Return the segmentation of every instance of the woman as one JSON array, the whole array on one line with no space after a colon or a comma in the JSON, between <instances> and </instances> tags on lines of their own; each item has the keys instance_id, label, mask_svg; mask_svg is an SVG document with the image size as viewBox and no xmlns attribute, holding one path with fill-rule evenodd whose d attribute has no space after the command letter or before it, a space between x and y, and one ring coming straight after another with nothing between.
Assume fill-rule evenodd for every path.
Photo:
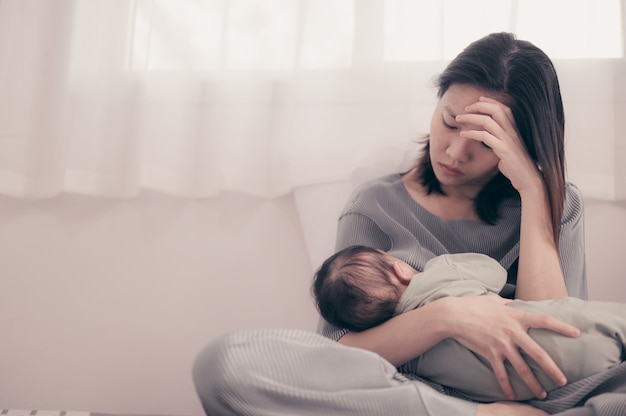
<instances>
[{"instance_id":1,"label":"woman","mask_svg":"<svg viewBox=\"0 0 626 416\"><path fill-rule=\"evenodd\" d=\"M566 296L586 298L582 198L576 187L564 181L564 117L557 75L548 57L535 46L506 33L489 35L469 45L438 77L439 99L433 115L426 150L414 169L365 184L353 194L339 220L336 250L357 244L383 249L421 271L428 259L443 253L478 252L494 257L508 272L508 288L503 295L529 300ZM528 328L543 328L576 338L578 329L547 317L514 310L493 297L444 298L393 319L367 331L352 333L321 321L320 332L332 340L299 331L263 330L235 332L212 342L199 356L194 367L195 384L207 414L264 415L287 414L310 415L541 415L545 413L528 405L506 402L481 405L442 394L446 388L407 378L394 369L447 338L453 338L489 361L505 395L514 398L503 363L507 359L538 398L545 398L545 392L521 357L520 348L536 361L559 386L567 380L548 355L527 335Z\"/></svg>"},{"instance_id":2,"label":"woman","mask_svg":"<svg viewBox=\"0 0 626 416\"><path fill-rule=\"evenodd\" d=\"M417 167L402 175L391 175L365 185L353 195L339 221L337 250L356 244L380 248L421 270L427 261L436 255L457 252L479 252L495 258L509 271L509 297L514 284L516 298L534 300L565 296L586 297L586 284L581 196L573 185L566 185L564 177L564 116L557 77L549 58L531 44L515 40L510 34L494 34L472 44L452 62L438 78L439 100L432 117L426 152ZM515 333L504 350L487 351L478 343L485 344L484 337L490 337L489 345L502 343L514 322L494 322L481 316L469 316L474 308L456 304L450 312L459 316L453 321L462 323L457 334L448 334L484 357L491 363L505 393L512 395L502 361L508 359L539 398L545 394L528 370L519 353L519 348L530 349L535 359L551 367L550 361L522 331ZM343 343L375 351L398 366L442 340L424 337L422 331L410 331L427 311L413 315L396 320L388 333L387 324L359 334L344 334L325 327L323 333ZM397 345L383 345L380 340L389 338L393 332L414 335ZM555 368L548 369L555 378L563 377ZM483 331L476 326L487 324L492 331Z\"/></svg>"}]
</instances>

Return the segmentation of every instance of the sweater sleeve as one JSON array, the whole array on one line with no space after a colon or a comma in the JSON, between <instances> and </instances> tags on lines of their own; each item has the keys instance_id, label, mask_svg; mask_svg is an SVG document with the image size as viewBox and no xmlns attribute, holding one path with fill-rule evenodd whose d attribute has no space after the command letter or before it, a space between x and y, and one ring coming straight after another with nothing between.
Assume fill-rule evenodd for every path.
<instances>
[{"instance_id":1,"label":"sweater sleeve","mask_svg":"<svg viewBox=\"0 0 626 416\"><path fill-rule=\"evenodd\" d=\"M339 218L335 250L338 251L353 245L361 245L380 249L387 252L391 247L391 240L372 219L362 214L351 212L343 215Z\"/></svg>"},{"instance_id":2,"label":"sweater sleeve","mask_svg":"<svg viewBox=\"0 0 626 416\"><path fill-rule=\"evenodd\" d=\"M566 198L561 229L559 245L559 255L566 286L569 296L585 299L588 299L587 284L584 230L584 208L582 195L579 190L574 184L568 183L566 190Z\"/></svg>"}]
</instances>

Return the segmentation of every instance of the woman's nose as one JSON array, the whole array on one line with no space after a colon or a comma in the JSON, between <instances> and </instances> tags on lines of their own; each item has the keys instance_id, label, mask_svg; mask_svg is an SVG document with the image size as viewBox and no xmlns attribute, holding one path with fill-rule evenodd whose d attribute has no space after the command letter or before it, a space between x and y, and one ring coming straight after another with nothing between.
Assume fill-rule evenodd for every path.
<instances>
[{"instance_id":1,"label":"woman's nose","mask_svg":"<svg viewBox=\"0 0 626 416\"><path fill-rule=\"evenodd\" d=\"M446 152L450 157L454 163L467 163L471 158L471 150L472 140L458 137L451 141L448 147L447 146Z\"/></svg>"}]
</instances>

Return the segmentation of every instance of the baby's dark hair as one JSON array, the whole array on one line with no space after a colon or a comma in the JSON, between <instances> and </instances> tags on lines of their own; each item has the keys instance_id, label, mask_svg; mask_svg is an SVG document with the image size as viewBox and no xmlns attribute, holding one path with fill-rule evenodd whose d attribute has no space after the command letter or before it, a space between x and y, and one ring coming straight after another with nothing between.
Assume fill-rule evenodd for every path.
<instances>
[{"instance_id":1,"label":"baby's dark hair","mask_svg":"<svg viewBox=\"0 0 626 416\"><path fill-rule=\"evenodd\" d=\"M389 277L394 273L393 264L385 257L385 253L379 250L364 246L352 246L338 252L326 259L322 265L315 274L312 287L318 310L324 319L333 325L353 331L361 331L377 325L392 317L400 297L400 293Z\"/></svg>"}]
</instances>

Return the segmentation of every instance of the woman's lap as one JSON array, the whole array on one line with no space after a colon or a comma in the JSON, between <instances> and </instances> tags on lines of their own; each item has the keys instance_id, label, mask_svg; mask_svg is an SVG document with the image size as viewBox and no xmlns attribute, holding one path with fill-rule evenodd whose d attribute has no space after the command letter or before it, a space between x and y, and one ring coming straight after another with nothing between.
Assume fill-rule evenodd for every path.
<instances>
[{"instance_id":1,"label":"woman's lap","mask_svg":"<svg viewBox=\"0 0 626 416\"><path fill-rule=\"evenodd\" d=\"M531 401L532 404L542 409L561 416L626 416L626 363L623 363L608 370L572 383L562 388L552 391L544 401ZM583 406L574 409L573 406Z\"/></svg>"},{"instance_id":2,"label":"woman's lap","mask_svg":"<svg viewBox=\"0 0 626 416\"><path fill-rule=\"evenodd\" d=\"M193 375L198 395L207 414L223 416L234 415L240 416L289 415L297 411L297 415L361 416L386 414L435 416L452 414L460 416L474 416L477 404L444 395L419 381L410 380L398 373L391 364L376 354L365 350L347 347L312 332L287 329L253 329L231 332L215 339L200 352L194 364ZM572 385L543 403L534 400L535 405L563 416L626 416L626 363L597 379ZM562 411L576 404L586 403L585 407ZM545 406L551 399L553 407Z\"/></svg>"},{"instance_id":3,"label":"woman's lap","mask_svg":"<svg viewBox=\"0 0 626 416\"><path fill-rule=\"evenodd\" d=\"M298 415L372 415L391 414L399 416L408 415L450 414L474 416L477 404L446 396L420 382L410 380L398 373L391 364L376 354L368 351L344 346L311 332L285 329L256 329L232 332L214 340L199 354L194 365L194 380L199 397L208 415L269 415L292 414L296 409Z\"/></svg>"}]
</instances>

